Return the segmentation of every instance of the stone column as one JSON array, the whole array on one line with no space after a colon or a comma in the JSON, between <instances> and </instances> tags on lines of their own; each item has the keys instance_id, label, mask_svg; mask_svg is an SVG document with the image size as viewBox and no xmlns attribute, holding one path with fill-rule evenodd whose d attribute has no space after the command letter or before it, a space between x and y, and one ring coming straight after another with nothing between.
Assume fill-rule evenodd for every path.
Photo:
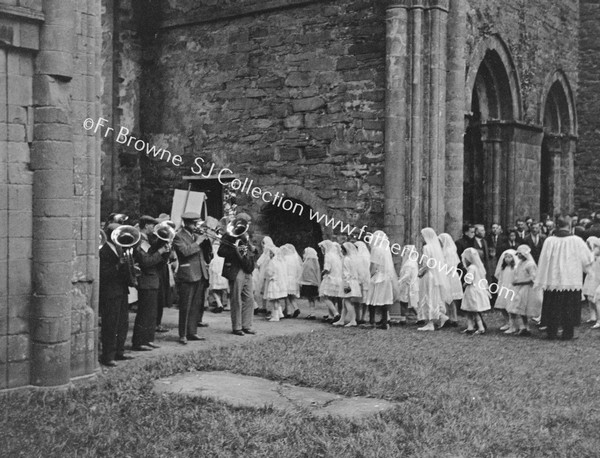
<instances>
[{"instance_id":1,"label":"stone column","mask_svg":"<svg viewBox=\"0 0 600 458\"><path fill-rule=\"evenodd\" d=\"M387 44L386 153L385 188L386 214L385 225L390 235L401 243L419 243L421 227L432 225L441 231L444 217L444 170L446 113L445 109L446 91L446 32L447 0L404 0L390 2L387 12ZM402 194L406 196L402 203Z\"/></svg>"},{"instance_id":2,"label":"stone column","mask_svg":"<svg viewBox=\"0 0 600 458\"><path fill-rule=\"evenodd\" d=\"M31 384L41 386L54 386L66 384L70 381L70 354L71 308L70 297L73 249L73 235L72 222L74 189L72 128L69 119L69 82L73 75L73 54L75 42L75 0L44 0L45 22L41 30L40 51L36 59L33 96L35 109L34 117L35 121L31 167L34 172L33 215L33 293L31 309L32 368Z\"/></svg>"},{"instance_id":3,"label":"stone column","mask_svg":"<svg viewBox=\"0 0 600 458\"><path fill-rule=\"evenodd\" d=\"M482 125L482 140L484 147L484 174L486 178L483 191L485 198L485 221L488 226L494 223L501 223L503 214L502 211L502 196L506 194L506 184L505 175L501 173L501 166L503 162L501 130L501 126L493 123Z\"/></svg>"},{"instance_id":4,"label":"stone column","mask_svg":"<svg viewBox=\"0 0 600 458\"><path fill-rule=\"evenodd\" d=\"M445 178L444 194L445 198L445 231L456 237L461 234L463 217L464 148L465 118L465 81L466 61L465 54L466 32L466 16L467 6L465 0L450 0L447 31L447 76L446 109L447 114L446 125Z\"/></svg>"},{"instance_id":5,"label":"stone column","mask_svg":"<svg viewBox=\"0 0 600 458\"><path fill-rule=\"evenodd\" d=\"M444 225L445 215L445 178L446 120L446 90L447 54L446 50L448 5L447 1L432 2L431 8L429 12L430 36L430 47L429 58L430 66L429 91L430 95L429 116L429 131L428 136L430 140L429 147L429 202L428 215L429 225L440 232L445 229Z\"/></svg>"},{"instance_id":6,"label":"stone column","mask_svg":"<svg viewBox=\"0 0 600 458\"><path fill-rule=\"evenodd\" d=\"M406 142L407 134L407 98L406 89L407 67L407 42L408 20L407 10L401 5L393 3L387 10L386 29L386 108L385 131L385 175L384 190L385 196L384 219L385 230L390 240L400 242L404 241L407 209L405 203L406 181L407 146Z\"/></svg>"}]
</instances>

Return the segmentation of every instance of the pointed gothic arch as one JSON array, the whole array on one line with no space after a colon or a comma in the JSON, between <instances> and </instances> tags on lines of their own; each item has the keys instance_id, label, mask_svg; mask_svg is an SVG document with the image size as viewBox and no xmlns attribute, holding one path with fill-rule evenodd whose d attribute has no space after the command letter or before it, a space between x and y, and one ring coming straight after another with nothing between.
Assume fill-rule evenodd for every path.
<instances>
[{"instance_id":1,"label":"pointed gothic arch","mask_svg":"<svg viewBox=\"0 0 600 458\"><path fill-rule=\"evenodd\" d=\"M468 116L464 141L464 169L463 212L465 221L489 225L511 219L513 204L510 193L512 176L508 167L510 150L507 146L507 136L510 135L509 126L522 117L522 105L519 79L513 60L507 47L498 35L494 35L480 41L475 48L466 72L467 108Z\"/></svg>"},{"instance_id":2,"label":"pointed gothic arch","mask_svg":"<svg viewBox=\"0 0 600 458\"><path fill-rule=\"evenodd\" d=\"M576 146L577 123L575 103L572 90L566 74L561 70L556 70L546 78L540 99L539 120L544 129L540 159L540 212L551 215L570 211L573 200L573 186L574 182L573 171L573 152Z\"/></svg>"}]
</instances>

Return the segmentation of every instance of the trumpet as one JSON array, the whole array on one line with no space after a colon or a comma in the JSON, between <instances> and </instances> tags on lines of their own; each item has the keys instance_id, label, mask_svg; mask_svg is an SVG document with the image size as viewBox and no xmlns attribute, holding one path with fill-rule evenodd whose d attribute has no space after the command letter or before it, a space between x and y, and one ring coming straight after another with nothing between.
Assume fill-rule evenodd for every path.
<instances>
[{"instance_id":1,"label":"trumpet","mask_svg":"<svg viewBox=\"0 0 600 458\"><path fill-rule=\"evenodd\" d=\"M219 240L220 243L235 248L243 256L247 255L248 246L244 245L240 246L239 244L243 237L247 237L246 234L249 228L249 224L245 219L237 218L228 223L225 231L228 235L237 239L234 243L222 239L222 235L216 230L210 227L208 227L204 221L198 221L193 232L207 237L214 240Z\"/></svg>"},{"instance_id":2,"label":"trumpet","mask_svg":"<svg viewBox=\"0 0 600 458\"><path fill-rule=\"evenodd\" d=\"M112 242L117 246L121 248L122 253L122 257L127 265L129 286L136 287L138 286L137 278L141 273L140 269L135 263L133 253L134 247L141 241L141 234L140 230L132 226L122 225L112 232L111 237Z\"/></svg>"}]
</instances>

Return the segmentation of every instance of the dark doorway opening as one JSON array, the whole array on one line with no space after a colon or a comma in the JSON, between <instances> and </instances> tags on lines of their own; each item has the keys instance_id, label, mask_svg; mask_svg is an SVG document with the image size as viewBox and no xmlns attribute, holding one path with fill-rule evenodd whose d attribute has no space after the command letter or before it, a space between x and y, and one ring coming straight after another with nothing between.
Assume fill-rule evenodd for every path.
<instances>
[{"instance_id":1,"label":"dark doorway opening","mask_svg":"<svg viewBox=\"0 0 600 458\"><path fill-rule=\"evenodd\" d=\"M472 113L468 122L464 139L464 164L463 215L464 221L474 224L481 223L484 219L484 195L483 191L484 187L484 155L481 130L481 115L478 96L476 91L473 91L472 102Z\"/></svg>"},{"instance_id":2,"label":"dark doorway opening","mask_svg":"<svg viewBox=\"0 0 600 458\"><path fill-rule=\"evenodd\" d=\"M548 136L544 136L542 143L541 154L541 165L540 170L541 174L540 205L540 213L552 216L554 215L554 175L553 156L549 148Z\"/></svg>"},{"instance_id":3,"label":"dark doorway opening","mask_svg":"<svg viewBox=\"0 0 600 458\"><path fill-rule=\"evenodd\" d=\"M261 210L261 214L262 228L264 233L272 238L275 245L280 246L291 242L301 256L306 247L311 247L316 250L321 261L321 254L317 244L323 240L321 226L316 222L309 219L310 207L301 201L293 198L286 197L286 199L291 201L297 210L297 203L303 208L302 215L297 212L287 211L272 204L265 205Z\"/></svg>"}]
</instances>

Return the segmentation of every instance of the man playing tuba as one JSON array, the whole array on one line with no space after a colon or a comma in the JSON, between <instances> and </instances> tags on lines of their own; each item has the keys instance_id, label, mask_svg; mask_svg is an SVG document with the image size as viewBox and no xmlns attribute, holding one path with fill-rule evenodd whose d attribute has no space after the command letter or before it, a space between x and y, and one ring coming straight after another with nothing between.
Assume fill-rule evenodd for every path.
<instances>
[{"instance_id":1,"label":"man playing tuba","mask_svg":"<svg viewBox=\"0 0 600 458\"><path fill-rule=\"evenodd\" d=\"M161 274L169 260L170 248L169 243L157 237L154 232L157 220L149 216L142 216L139 221L139 226L141 234L141 241L134 253L134 258L141 270L141 274L138 280L138 308L134 325L132 341L132 350L137 351L149 350L158 347L154 342L158 304L160 297L161 286ZM171 240L176 232L171 228L172 233Z\"/></svg>"},{"instance_id":2,"label":"man playing tuba","mask_svg":"<svg viewBox=\"0 0 600 458\"><path fill-rule=\"evenodd\" d=\"M241 213L227 226L227 233L222 236L222 241L217 254L225 259L222 276L229 280L231 317L233 334L241 336L245 334L256 334L252 328L253 314L253 298L252 271L254 270L256 249L249 241L248 231L252 220L247 213Z\"/></svg>"},{"instance_id":3,"label":"man playing tuba","mask_svg":"<svg viewBox=\"0 0 600 458\"><path fill-rule=\"evenodd\" d=\"M132 359L124 354L124 347L128 330L128 286L130 279L130 268L121 247L114 244L113 232L119 228L119 224L111 223L106 226L105 231L107 238L99 253L100 263L99 311L101 318L101 339L102 349L100 359L101 364L111 367L116 366L115 360L121 360Z\"/></svg>"}]
</instances>

